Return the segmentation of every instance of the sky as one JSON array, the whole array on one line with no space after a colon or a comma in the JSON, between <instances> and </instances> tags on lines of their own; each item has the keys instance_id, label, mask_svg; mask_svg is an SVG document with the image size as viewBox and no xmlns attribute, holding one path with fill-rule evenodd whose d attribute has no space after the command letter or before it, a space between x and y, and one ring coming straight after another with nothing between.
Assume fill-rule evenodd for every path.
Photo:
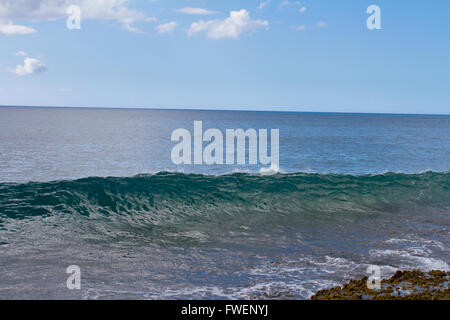
<instances>
[{"instance_id":1,"label":"sky","mask_svg":"<svg viewBox=\"0 0 450 320\"><path fill-rule=\"evenodd\" d=\"M169 108L332 112L450 114L450 1L364 0L341 1L331 0L225 0L0 0L0 105L144 108ZM371 15L366 11L371 4L379 7L381 29L368 30L367 21ZM81 29L69 29L75 22L66 11L72 6L78 6L81 14Z\"/></svg>"}]
</instances>

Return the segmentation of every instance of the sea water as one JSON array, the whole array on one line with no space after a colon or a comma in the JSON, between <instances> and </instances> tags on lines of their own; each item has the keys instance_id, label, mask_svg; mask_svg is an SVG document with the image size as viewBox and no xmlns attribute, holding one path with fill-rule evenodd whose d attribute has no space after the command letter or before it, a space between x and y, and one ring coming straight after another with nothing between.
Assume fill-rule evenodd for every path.
<instances>
[{"instance_id":1,"label":"sea water","mask_svg":"<svg viewBox=\"0 0 450 320\"><path fill-rule=\"evenodd\" d=\"M365 276L368 266L379 266L383 278L399 269L448 270L450 258L450 116L420 115L249 112L174 110L51 108L1 107L0 115L0 298L67 298L98 299L135 298L139 299L178 298L281 298L306 299L319 289L341 284L349 279ZM171 133L178 128L191 128L196 120L203 122L204 129L279 129L279 173L267 175L261 165L176 165L171 160ZM81 271L81 290L68 290L66 267L77 265Z\"/></svg>"}]
</instances>

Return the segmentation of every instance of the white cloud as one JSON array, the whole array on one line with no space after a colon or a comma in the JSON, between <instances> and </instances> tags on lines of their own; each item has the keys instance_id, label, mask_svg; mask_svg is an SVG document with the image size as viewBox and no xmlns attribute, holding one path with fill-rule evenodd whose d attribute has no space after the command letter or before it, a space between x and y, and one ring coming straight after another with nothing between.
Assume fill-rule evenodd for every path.
<instances>
[{"instance_id":1,"label":"white cloud","mask_svg":"<svg viewBox=\"0 0 450 320\"><path fill-rule=\"evenodd\" d=\"M24 60L24 64L22 65L19 64L15 69L10 69L9 71L16 74L18 76L22 76L29 75L46 71L47 69L45 65L40 61L38 59L30 58L25 58Z\"/></svg>"},{"instance_id":2,"label":"white cloud","mask_svg":"<svg viewBox=\"0 0 450 320\"><path fill-rule=\"evenodd\" d=\"M311 26L301 25L292 26L292 29L299 31L302 31L307 29L311 29L318 28L318 29L327 27L327 23L323 21L319 21L321 22L318 22L314 25Z\"/></svg>"},{"instance_id":3,"label":"white cloud","mask_svg":"<svg viewBox=\"0 0 450 320\"><path fill-rule=\"evenodd\" d=\"M280 2L279 9L290 6L294 7L298 7L298 11L301 13L304 13L307 9L308 8L304 5L303 5L301 1L284 0Z\"/></svg>"},{"instance_id":4,"label":"white cloud","mask_svg":"<svg viewBox=\"0 0 450 320\"><path fill-rule=\"evenodd\" d=\"M139 32L141 31L132 25L137 22L150 21L155 21L155 17L148 17L143 13L128 7L129 0L0 0L0 19L9 19L13 20L18 19L32 21L47 21L63 19L67 19L67 8L72 5L78 5L81 9L82 19L115 20L119 22L128 30L132 32Z\"/></svg>"},{"instance_id":5,"label":"white cloud","mask_svg":"<svg viewBox=\"0 0 450 320\"><path fill-rule=\"evenodd\" d=\"M252 32L259 28L263 27L267 28L269 24L268 21L256 20L251 19L247 10L243 9L239 11L231 11L229 17L222 20L218 19L206 21L202 20L198 22L192 23L188 31L188 36L192 36L201 32L206 32L206 37L210 39L230 38L237 39L241 33L247 33Z\"/></svg>"},{"instance_id":6,"label":"white cloud","mask_svg":"<svg viewBox=\"0 0 450 320\"><path fill-rule=\"evenodd\" d=\"M287 0L283 0L282 2L281 0L280 7L283 7L293 5L301 5L301 2L299 1L293 1Z\"/></svg>"},{"instance_id":7,"label":"white cloud","mask_svg":"<svg viewBox=\"0 0 450 320\"><path fill-rule=\"evenodd\" d=\"M25 57L27 55L24 51L20 50L21 51L17 51L14 55L18 57Z\"/></svg>"},{"instance_id":8,"label":"white cloud","mask_svg":"<svg viewBox=\"0 0 450 320\"><path fill-rule=\"evenodd\" d=\"M206 15L219 13L217 11L213 11L201 8L186 7L177 10L175 11L180 12L185 14L198 15Z\"/></svg>"},{"instance_id":9,"label":"white cloud","mask_svg":"<svg viewBox=\"0 0 450 320\"><path fill-rule=\"evenodd\" d=\"M292 27L293 29L298 31L302 31L306 29L306 25L297 25L299 26L294 26Z\"/></svg>"},{"instance_id":10,"label":"white cloud","mask_svg":"<svg viewBox=\"0 0 450 320\"><path fill-rule=\"evenodd\" d=\"M36 30L32 28L20 25L15 25L10 21L6 24L0 22L0 34L11 35L22 35L31 34L36 32Z\"/></svg>"},{"instance_id":11,"label":"white cloud","mask_svg":"<svg viewBox=\"0 0 450 320\"><path fill-rule=\"evenodd\" d=\"M173 32L173 31L177 26L178 25L177 22L173 21L168 23L158 25L156 28L156 29L160 34L164 34Z\"/></svg>"},{"instance_id":12,"label":"white cloud","mask_svg":"<svg viewBox=\"0 0 450 320\"><path fill-rule=\"evenodd\" d=\"M257 9L261 9L260 10L267 6L269 4L270 0L266 0L268 1L261 1L259 5L258 4Z\"/></svg>"}]
</instances>

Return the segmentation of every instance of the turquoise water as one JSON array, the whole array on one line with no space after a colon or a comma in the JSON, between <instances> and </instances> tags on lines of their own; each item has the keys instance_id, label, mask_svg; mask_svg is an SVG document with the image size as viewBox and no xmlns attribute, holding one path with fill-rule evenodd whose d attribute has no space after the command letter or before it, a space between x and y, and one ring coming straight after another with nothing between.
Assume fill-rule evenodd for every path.
<instances>
[{"instance_id":1,"label":"turquoise water","mask_svg":"<svg viewBox=\"0 0 450 320\"><path fill-rule=\"evenodd\" d=\"M398 269L448 269L450 237L450 116L430 116L181 111L24 108L0 108L0 298L139 298L282 298L305 299L319 289L342 283L350 278L365 276L368 265L379 265L383 276L388 276ZM261 166L176 166L170 161L171 133L176 128L193 129L193 120L202 120L205 128L280 128L280 174L260 175ZM66 267L74 264L80 266L82 273L82 289L70 291L66 287Z\"/></svg>"}]
</instances>

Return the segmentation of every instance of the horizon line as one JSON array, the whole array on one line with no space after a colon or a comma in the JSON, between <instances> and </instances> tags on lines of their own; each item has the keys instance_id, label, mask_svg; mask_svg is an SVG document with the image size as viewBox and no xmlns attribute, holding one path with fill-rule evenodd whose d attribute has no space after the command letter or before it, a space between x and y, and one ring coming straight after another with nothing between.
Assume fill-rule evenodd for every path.
<instances>
[{"instance_id":1,"label":"horizon line","mask_svg":"<svg viewBox=\"0 0 450 320\"><path fill-rule=\"evenodd\" d=\"M339 114L352 114L381 115L408 115L415 116L413 115L422 116L450 116L450 114L434 113L413 113L391 112L365 112L343 111L306 111L284 110L260 110L238 109L219 109L197 108L157 107L121 107L107 106L102 107L96 106L92 107L74 106L41 106L19 105L0 105L0 108L44 108L67 109L105 109L128 110L150 110L173 111L195 111L228 112L246 112L289 113L306 113Z\"/></svg>"}]
</instances>

